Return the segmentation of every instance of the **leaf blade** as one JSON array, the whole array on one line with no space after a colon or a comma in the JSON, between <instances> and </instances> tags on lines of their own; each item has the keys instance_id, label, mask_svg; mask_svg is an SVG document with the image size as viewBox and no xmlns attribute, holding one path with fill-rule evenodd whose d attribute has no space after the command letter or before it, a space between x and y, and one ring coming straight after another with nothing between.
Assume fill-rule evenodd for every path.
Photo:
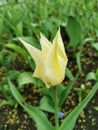
<instances>
[{"instance_id":1,"label":"leaf blade","mask_svg":"<svg viewBox=\"0 0 98 130\"><path fill-rule=\"evenodd\" d=\"M54 127L51 125L46 116L39 108L35 107L32 106L27 104L24 100L22 96L11 82L12 81L8 80L8 83L11 90L13 96L16 100L24 109L29 115L36 123L38 130L54 130Z\"/></svg>"},{"instance_id":2,"label":"leaf blade","mask_svg":"<svg viewBox=\"0 0 98 130\"><path fill-rule=\"evenodd\" d=\"M66 30L70 38L70 44L75 50L76 48L79 43L82 36L82 29L79 22L73 17L71 16L70 15L68 19L68 23L66 29Z\"/></svg>"},{"instance_id":3,"label":"leaf blade","mask_svg":"<svg viewBox=\"0 0 98 130\"><path fill-rule=\"evenodd\" d=\"M98 88L98 81L94 86L92 90L91 91L81 103L69 114L63 122L60 127L60 130L66 130L64 129L68 130L72 130L74 127L77 119L80 113L85 107L87 104L91 99L97 90ZM69 124L70 121L70 126Z\"/></svg>"}]
</instances>

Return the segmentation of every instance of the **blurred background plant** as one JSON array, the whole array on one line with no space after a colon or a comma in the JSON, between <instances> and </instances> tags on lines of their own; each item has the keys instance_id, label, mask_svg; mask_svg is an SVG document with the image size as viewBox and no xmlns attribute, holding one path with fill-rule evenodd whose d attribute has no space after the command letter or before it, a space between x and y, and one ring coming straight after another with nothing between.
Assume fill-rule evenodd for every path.
<instances>
[{"instance_id":1,"label":"blurred background plant","mask_svg":"<svg viewBox=\"0 0 98 130\"><path fill-rule=\"evenodd\" d=\"M98 23L97 10L98 4L97 0L92 0L94 1L88 0L79 1L77 0L67 0L69 1L61 0L52 1L48 0L33 0L35 1L29 0L1 0L0 5L0 50L6 49L6 45L7 44L14 44L12 45L7 45L8 46L16 51L19 49L15 49L17 45L18 46L19 46L19 42L17 41L17 37L19 37L23 38L30 43L34 45L38 48L40 48L38 41L40 33L41 32L43 32L49 40L52 40L56 31L59 26L61 27L61 31L63 38L67 43L66 43L68 48L73 48L75 51L75 55L79 71L81 72L82 70L81 60L82 52L84 44L89 43L87 42L94 43L91 45L96 46L97 39L98 35ZM79 48L78 50L76 49Z\"/></svg>"},{"instance_id":2,"label":"blurred background plant","mask_svg":"<svg viewBox=\"0 0 98 130\"><path fill-rule=\"evenodd\" d=\"M97 0L92 0L94 1L88 0L79 1L77 0L66 0L68 1L62 0L51 1L49 0L33 0L35 1L29 0L1 0L0 3L0 67L1 71L5 69L5 71L6 75L10 73L10 70L14 72L19 70L14 70L14 67L12 70L12 61L16 60L19 55L22 55L26 61L30 64L32 70L34 70L35 66L34 62L31 59L31 58L23 47L19 42L17 38L20 37L27 42L28 42L36 47L40 49L40 45L38 41L38 40L40 36L40 32L43 32L49 40L52 40L56 31L59 26L61 27L61 32L63 39L65 42L67 49L72 49L73 47L74 53L73 51L74 55L70 55L76 60L78 68L78 69L81 75L82 67L81 62L81 58L83 55L82 50L83 52L83 46L87 43L89 42L95 49L98 49L97 41L98 39L98 23L97 10L98 4ZM68 68L66 72L67 77L73 80L73 76L69 68ZM3 80L3 75L1 78L1 82L0 84L2 84Z\"/></svg>"}]
</instances>

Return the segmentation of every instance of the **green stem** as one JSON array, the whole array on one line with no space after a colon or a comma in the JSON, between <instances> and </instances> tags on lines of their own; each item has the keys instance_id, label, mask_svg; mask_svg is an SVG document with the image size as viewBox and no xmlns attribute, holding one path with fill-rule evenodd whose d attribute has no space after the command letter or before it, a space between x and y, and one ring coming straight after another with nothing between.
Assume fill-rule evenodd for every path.
<instances>
[{"instance_id":1,"label":"green stem","mask_svg":"<svg viewBox=\"0 0 98 130\"><path fill-rule=\"evenodd\" d=\"M54 102L55 114L55 130L59 130L59 125L58 112L58 101L57 90L57 86L54 86Z\"/></svg>"}]
</instances>

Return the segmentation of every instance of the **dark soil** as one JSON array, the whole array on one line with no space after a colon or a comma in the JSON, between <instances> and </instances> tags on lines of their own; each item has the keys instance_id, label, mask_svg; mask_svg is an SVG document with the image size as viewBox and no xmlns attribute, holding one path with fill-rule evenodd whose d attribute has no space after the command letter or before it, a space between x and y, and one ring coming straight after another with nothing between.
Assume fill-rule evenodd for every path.
<instances>
[{"instance_id":1,"label":"dark soil","mask_svg":"<svg viewBox=\"0 0 98 130\"><path fill-rule=\"evenodd\" d=\"M97 68L98 62L98 55L96 51L92 48L90 44L86 44L83 50L81 58L82 58L82 72L79 76L79 77L72 90L67 99L63 105L62 112L64 112L65 116L65 117L78 105L79 101L79 96L77 90L76 92L76 88L80 88L84 86L85 87L85 91L83 93L81 101L85 96L86 96L91 89L95 83L95 81L85 81L85 76L86 78L87 73L91 72L95 72ZM7 105L0 108L0 130L36 130L36 125L29 117L26 113L19 105L15 105L14 107L10 106ZM98 96L98 91L97 91L93 98L82 112L79 117L76 123L74 130L98 130L98 111L97 111L93 108L96 106L98 106L98 100L97 102ZM38 92L37 94L37 90L36 86L32 85L27 85L29 86L25 86L25 87L21 92L23 96L28 103L37 106L40 99L41 96ZM75 77L78 72L78 68L76 62L75 57L73 57L74 53L73 50L67 50L67 54L69 57L69 61L68 66L71 70ZM26 62L25 66L21 63L24 62L22 58L19 58L17 62L18 63L20 64L15 64L15 61L14 60L13 68L20 71L31 71L28 64ZM70 81L65 76L65 81L63 82L65 85L69 83ZM4 100L4 98L2 94L0 94L0 101ZM2 71L1 75L5 76L4 71ZM61 118L60 123L64 120L62 119ZM70 126L70 121L69 124Z\"/></svg>"}]
</instances>

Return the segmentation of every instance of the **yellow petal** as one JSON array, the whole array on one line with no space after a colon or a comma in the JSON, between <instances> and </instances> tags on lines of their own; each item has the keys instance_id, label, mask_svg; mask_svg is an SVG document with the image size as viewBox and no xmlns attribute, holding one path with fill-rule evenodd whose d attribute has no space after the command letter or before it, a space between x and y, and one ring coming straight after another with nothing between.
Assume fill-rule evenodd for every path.
<instances>
[{"instance_id":1,"label":"yellow petal","mask_svg":"<svg viewBox=\"0 0 98 130\"><path fill-rule=\"evenodd\" d=\"M46 59L46 63L50 66L53 66L54 70L57 70L58 72L59 68L59 63L57 57L57 44L53 44L47 55Z\"/></svg>"},{"instance_id":2,"label":"yellow petal","mask_svg":"<svg viewBox=\"0 0 98 130\"><path fill-rule=\"evenodd\" d=\"M21 39L19 39L23 44L26 48L34 60L36 64L36 68L34 73L33 76L43 79L42 78L45 72L45 68L46 68L43 60L41 56L41 51L27 43Z\"/></svg>"},{"instance_id":3,"label":"yellow petal","mask_svg":"<svg viewBox=\"0 0 98 130\"><path fill-rule=\"evenodd\" d=\"M47 56L46 61L48 69L47 73L46 71L47 74L46 74L48 78L46 79L50 80L52 85L55 85L60 83L62 75L61 73L62 71L61 72L61 67L58 60L57 50L57 46L55 43L51 48Z\"/></svg>"},{"instance_id":4,"label":"yellow petal","mask_svg":"<svg viewBox=\"0 0 98 130\"><path fill-rule=\"evenodd\" d=\"M52 46L50 41L41 33L40 34L41 36L40 41L42 49L47 49L48 49ZM44 48L45 47L47 48ZM43 50L43 51L44 51L45 50Z\"/></svg>"},{"instance_id":5,"label":"yellow petal","mask_svg":"<svg viewBox=\"0 0 98 130\"><path fill-rule=\"evenodd\" d=\"M68 60L66 55L63 42L60 32L60 27L56 35L56 36L53 41L53 44L57 44L57 52L58 50L57 54L61 56L65 61Z\"/></svg>"},{"instance_id":6,"label":"yellow petal","mask_svg":"<svg viewBox=\"0 0 98 130\"><path fill-rule=\"evenodd\" d=\"M38 49L27 43L21 39L19 37L19 39L23 44L30 54L31 55L35 62L39 62L39 58L41 58L41 51Z\"/></svg>"},{"instance_id":7,"label":"yellow petal","mask_svg":"<svg viewBox=\"0 0 98 130\"><path fill-rule=\"evenodd\" d=\"M45 38L41 33L40 36L41 34L40 42L42 49L42 55L45 60L46 57L48 52L52 45L50 41L49 42L47 38Z\"/></svg>"},{"instance_id":8,"label":"yellow petal","mask_svg":"<svg viewBox=\"0 0 98 130\"><path fill-rule=\"evenodd\" d=\"M60 30L59 30L56 35L56 36L53 41L53 44L51 48L48 53L46 60L46 61L48 68L51 68L51 70L47 72L46 72L48 76L47 75L48 79L47 77L48 80L50 76L50 80L54 86L55 85L58 84L62 82L65 76L65 70L67 63L68 59L67 61L67 57L65 53L63 42L60 34Z\"/></svg>"},{"instance_id":9,"label":"yellow petal","mask_svg":"<svg viewBox=\"0 0 98 130\"><path fill-rule=\"evenodd\" d=\"M58 58L61 68L62 77L62 81L63 80L65 76L65 70L67 65L67 61L63 60L59 55Z\"/></svg>"},{"instance_id":10,"label":"yellow petal","mask_svg":"<svg viewBox=\"0 0 98 130\"><path fill-rule=\"evenodd\" d=\"M46 68L45 64L43 62L39 62L39 64L36 64L36 68L34 74L33 72L33 77L35 77L39 78L43 80L45 74Z\"/></svg>"}]
</instances>

